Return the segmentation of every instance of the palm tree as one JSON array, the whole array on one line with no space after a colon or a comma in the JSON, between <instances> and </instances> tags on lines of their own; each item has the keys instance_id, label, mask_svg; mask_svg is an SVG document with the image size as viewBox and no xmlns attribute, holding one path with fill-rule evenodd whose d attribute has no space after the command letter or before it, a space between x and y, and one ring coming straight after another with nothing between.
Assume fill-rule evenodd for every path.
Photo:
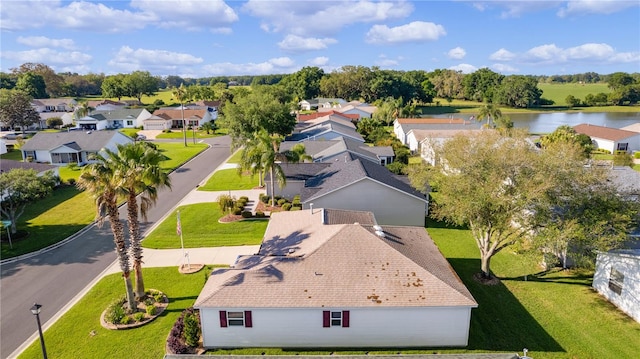
<instances>
[{"instance_id":1,"label":"palm tree","mask_svg":"<svg viewBox=\"0 0 640 359\"><path fill-rule=\"evenodd\" d=\"M188 101L191 97L190 92L189 94L189 89L184 86L184 83L181 83L180 87L176 88L174 87L172 91L172 97L179 101L181 107L182 123L183 129L182 127L185 148L187 145L186 128L187 128L184 115L184 103Z\"/></svg>"},{"instance_id":2,"label":"palm tree","mask_svg":"<svg viewBox=\"0 0 640 359\"><path fill-rule=\"evenodd\" d=\"M160 163L164 158L162 154L146 142L118 145L117 174L120 180L118 184L121 192L127 197L127 219L129 232L130 248L130 253L133 260L133 269L135 273L135 294L138 299L144 297L145 291L142 269L142 248L138 212L146 221L147 211L157 202L157 193L159 188L171 186L170 179L167 173L161 170Z\"/></svg>"},{"instance_id":3,"label":"palm tree","mask_svg":"<svg viewBox=\"0 0 640 359\"><path fill-rule=\"evenodd\" d=\"M125 284L127 301L130 310L134 311L137 307L133 292L133 288L130 275L130 264L124 232L124 226L119 217L118 204L119 188L115 162L117 161L117 154L109 150L105 150L106 156L97 154L93 157L97 162L87 165L83 170L77 182L78 189L86 190L91 194L95 201L96 207L96 217L98 226L104 225L105 215L109 219L110 225L113 234L117 257Z\"/></svg>"},{"instance_id":4,"label":"palm tree","mask_svg":"<svg viewBox=\"0 0 640 359\"><path fill-rule=\"evenodd\" d=\"M75 110L76 120L89 115L94 109L93 107L89 106L88 101L83 101Z\"/></svg>"},{"instance_id":5,"label":"palm tree","mask_svg":"<svg viewBox=\"0 0 640 359\"><path fill-rule=\"evenodd\" d=\"M490 128L490 122L493 118L494 121L502 117L502 114L499 108L492 103L486 103L480 110L477 117L477 121L481 121L485 118L487 118L487 122L486 126Z\"/></svg>"},{"instance_id":6,"label":"palm tree","mask_svg":"<svg viewBox=\"0 0 640 359\"><path fill-rule=\"evenodd\" d=\"M262 161L262 153L259 144L259 139L255 137L247 140L241 151L240 165L238 167L238 174L241 175L246 171L250 172L252 176L258 173L259 181L259 187L263 187L263 175L264 167Z\"/></svg>"}]
</instances>

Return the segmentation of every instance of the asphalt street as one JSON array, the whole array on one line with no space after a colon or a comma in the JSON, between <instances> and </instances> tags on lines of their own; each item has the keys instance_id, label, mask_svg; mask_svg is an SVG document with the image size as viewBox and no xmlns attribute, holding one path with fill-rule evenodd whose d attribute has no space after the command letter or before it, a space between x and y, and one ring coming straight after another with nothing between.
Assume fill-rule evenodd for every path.
<instances>
[{"instance_id":1,"label":"asphalt street","mask_svg":"<svg viewBox=\"0 0 640 359\"><path fill-rule=\"evenodd\" d=\"M88 286L92 285L101 274L110 267L116 258L113 239L108 222L102 228L90 226L66 244L50 251L25 259L2 265L0 283L0 358L7 358L25 341L37 331L36 321L29 309L36 302L42 305L40 318L44 328L48 327L48 321L69 303ZM147 222L141 223L141 230L145 232L171 212L186 195L205 180L210 174L230 156L230 140L227 136L204 140L212 146L175 171L170 176L173 188L159 190L157 204L147 212ZM126 219L126 208L122 207L120 214L121 219Z\"/></svg>"}]
</instances>

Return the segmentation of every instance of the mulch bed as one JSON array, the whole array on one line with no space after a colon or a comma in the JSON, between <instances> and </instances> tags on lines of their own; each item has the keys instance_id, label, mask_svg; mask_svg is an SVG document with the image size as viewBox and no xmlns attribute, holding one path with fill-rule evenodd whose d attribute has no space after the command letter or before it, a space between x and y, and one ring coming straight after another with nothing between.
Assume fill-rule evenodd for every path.
<instances>
[{"instance_id":1,"label":"mulch bed","mask_svg":"<svg viewBox=\"0 0 640 359\"><path fill-rule=\"evenodd\" d=\"M494 276L492 276L489 278L484 277L482 273L483 272L479 272L474 274L473 277L475 281L480 283L484 285L492 286L497 285L501 283L500 279Z\"/></svg>"},{"instance_id":2,"label":"mulch bed","mask_svg":"<svg viewBox=\"0 0 640 359\"><path fill-rule=\"evenodd\" d=\"M108 309L104 310L101 315L100 320L102 327L107 329L114 330L130 329L139 327L149 323L162 314L167 307L169 303L167 296L163 292L162 302L154 302L153 304L156 308L156 314L152 316L145 313L143 320L139 322L134 321L129 324L116 324L110 323L105 320L105 315ZM145 303L138 302L137 304L139 312L144 312L146 307ZM161 292L154 289L150 289L154 291Z\"/></svg>"}]
</instances>

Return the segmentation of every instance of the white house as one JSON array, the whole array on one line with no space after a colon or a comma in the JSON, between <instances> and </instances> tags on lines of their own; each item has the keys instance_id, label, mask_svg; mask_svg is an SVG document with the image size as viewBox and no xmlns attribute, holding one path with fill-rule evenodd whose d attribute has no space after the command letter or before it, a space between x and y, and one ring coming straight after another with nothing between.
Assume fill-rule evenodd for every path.
<instances>
[{"instance_id":1,"label":"white house","mask_svg":"<svg viewBox=\"0 0 640 359\"><path fill-rule=\"evenodd\" d=\"M34 109L39 113L46 112L72 112L77 103L74 99L68 98L50 98L48 99L36 99L32 100L31 104Z\"/></svg>"},{"instance_id":2,"label":"white house","mask_svg":"<svg viewBox=\"0 0 640 359\"><path fill-rule=\"evenodd\" d=\"M580 124L573 127L577 133L588 135L591 139L596 149L602 149L610 151L612 153L616 151L625 151L631 153L631 152L640 150L640 133L632 131L625 130L607 127L588 124Z\"/></svg>"},{"instance_id":3,"label":"white house","mask_svg":"<svg viewBox=\"0 0 640 359\"><path fill-rule=\"evenodd\" d=\"M365 103L361 103L356 101L353 101L346 104L340 105L334 108L319 108L318 111L320 113L327 111L336 111L342 113L346 115L357 115L358 119L365 118L371 118L373 114L377 109L377 107Z\"/></svg>"},{"instance_id":4,"label":"white house","mask_svg":"<svg viewBox=\"0 0 640 359\"><path fill-rule=\"evenodd\" d=\"M183 128L183 117L188 127L193 126L201 127L205 122L215 121L217 118L217 110L214 112L212 107L202 106L185 106L184 109L180 108L162 108L154 111L153 115L166 119L170 119L172 123L171 127L176 128ZM150 129L159 129L157 128L144 128L145 130Z\"/></svg>"},{"instance_id":5,"label":"white house","mask_svg":"<svg viewBox=\"0 0 640 359\"><path fill-rule=\"evenodd\" d=\"M467 346L471 313L477 303L433 242L423 227L377 226L374 218L366 213L317 208L301 211L273 213L258 254L240 257L233 267L213 271L193 306L200 311L203 342L205 348L267 347L348 348L423 347Z\"/></svg>"},{"instance_id":6,"label":"white house","mask_svg":"<svg viewBox=\"0 0 640 359\"><path fill-rule=\"evenodd\" d=\"M69 163L76 163L80 166L90 162L89 158L92 153L100 153L105 148L116 151L118 144L124 144L134 142L133 139L118 131L79 131L60 132L38 132L20 148L24 160L30 159L36 162L40 162L49 163L55 165L65 165Z\"/></svg>"},{"instance_id":7,"label":"white house","mask_svg":"<svg viewBox=\"0 0 640 359\"><path fill-rule=\"evenodd\" d=\"M153 115L147 119L143 120L143 130L164 130L171 129L173 122L174 121L165 114L161 114L159 115Z\"/></svg>"},{"instance_id":8,"label":"white house","mask_svg":"<svg viewBox=\"0 0 640 359\"><path fill-rule=\"evenodd\" d=\"M635 320L640 322L640 249L620 249L607 252L601 252L597 254L596 269L592 285L595 290L616 306Z\"/></svg>"},{"instance_id":9,"label":"white house","mask_svg":"<svg viewBox=\"0 0 640 359\"><path fill-rule=\"evenodd\" d=\"M98 131L107 129L128 128L141 127L144 123L143 121L152 116L146 109L140 108L136 109L127 109L107 110L93 111L88 115L76 120L76 127L83 130L98 130Z\"/></svg>"},{"instance_id":10,"label":"white house","mask_svg":"<svg viewBox=\"0 0 640 359\"><path fill-rule=\"evenodd\" d=\"M344 99L336 98L314 98L316 99L304 100L300 101L299 104L300 108L307 111L312 110L326 109L337 108L342 105L348 103Z\"/></svg>"},{"instance_id":11,"label":"white house","mask_svg":"<svg viewBox=\"0 0 640 359\"><path fill-rule=\"evenodd\" d=\"M459 130L480 129L480 124L479 123L458 118L397 118L393 124L394 128L393 130L395 135L404 145L408 145L407 135L410 131L415 129L426 130Z\"/></svg>"},{"instance_id":12,"label":"white house","mask_svg":"<svg viewBox=\"0 0 640 359\"><path fill-rule=\"evenodd\" d=\"M281 189L276 184L275 193L287 198L299 195L303 210L313 206L320 207L373 212L379 224L394 225L424 226L426 216L428 212L428 197L410 186L406 181L406 176L397 176L384 167L375 162L364 160L357 156L350 154L345 154L342 159L338 159L327 163L311 163L285 164L281 165L286 177L286 185ZM270 185L271 177L267 176L266 181L267 195L271 195Z\"/></svg>"}]
</instances>

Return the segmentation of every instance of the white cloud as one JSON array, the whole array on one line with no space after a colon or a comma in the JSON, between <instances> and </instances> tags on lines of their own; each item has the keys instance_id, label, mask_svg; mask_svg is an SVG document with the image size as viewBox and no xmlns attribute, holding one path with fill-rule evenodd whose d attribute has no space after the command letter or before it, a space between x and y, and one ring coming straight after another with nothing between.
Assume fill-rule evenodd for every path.
<instances>
[{"instance_id":1,"label":"white cloud","mask_svg":"<svg viewBox=\"0 0 640 359\"><path fill-rule=\"evenodd\" d=\"M535 47L527 51L524 55L525 59L532 61L537 61L564 60L564 55L562 49L558 48L555 44L548 44Z\"/></svg>"},{"instance_id":2,"label":"white cloud","mask_svg":"<svg viewBox=\"0 0 640 359\"><path fill-rule=\"evenodd\" d=\"M337 43L337 40L332 38L305 38L295 35L288 35L277 45L282 49L288 51L309 51L326 49L329 45Z\"/></svg>"},{"instance_id":3,"label":"white cloud","mask_svg":"<svg viewBox=\"0 0 640 359\"><path fill-rule=\"evenodd\" d=\"M183 66L191 66L203 63L203 59L189 54L166 51L167 50L135 49L135 50L128 46L123 46L107 64L121 71L129 71L144 70L152 72L159 71L175 70Z\"/></svg>"},{"instance_id":4,"label":"white cloud","mask_svg":"<svg viewBox=\"0 0 640 359\"><path fill-rule=\"evenodd\" d=\"M559 17L565 17L574 15L593 14L610 14L624 10L632 7L636 7L640 6L639 1L615 0L574 0L566 2L566 7L561 8L557 13Z\"/></svg>"},{"instance_id":5,"label":"white cloud","mask_svg":"<svg viewBox=\"0 0 640 359\"><path fill-rule=\"evenodd\" d=\"M466 56L466 52L463 48L459 47L457 47L448 51L447 55L449 58L456 59L462 59Z\"/></svg>"},{"instance_id":6,"label":"white cloud","mask_svg":"<svg viewBox=\"0 0 640 359\"><path fill-rule=\"evenodd\" d=\"M509 65L505 64L498 63L492 65L490 68L496 72L501 73L515 73L519 71L518 69Z\"/></svg>"},{"instance_id":7,"label":"white cloud","mask_svg":"<svg viewBox=\"0 0 640 359\"><path fill-rule=\"evenodd\" d=\"M235 11L222 0L209 0L205 2L201 0L161 1L153 0L131 0L131 6L138 9L159 19L157 23L158 27L169 28L179 28L187 30L200 30L204 28L222 28L226 31L231 30L226 26L239 20L239 18Z\"/></svg>"},{"instance_id":8,"label":"white cloud","mask_svg":"<svg viewBox=\"0 0 640 359\"><path fill-rule=\"evenodd\" d=\"M324 56L319 56L321 57L316 57L312 59L309 60L308 63L313 66L322 66L326 65L329 61L329 58Z\"/></svg>"},{"instance_id":9,"label":"white cloud","mask_svg":"<svg viewBox=\"0 0 640 359\"><path fill-rule=\"evenodd\" d=\"M72 50L76 48L74 41L71 39L54 39L48 38L44 36L36 36L26 37L20 36L16 38L16 42L27 46L34 47L48 47L61 48L69 50Z\"/></svg>"},{"instance_id":10,"label":"white cloud","mask_svg":"<svg viewBox=\"0 0 640 359\"><path fill-rule=\"evenodd\" d=\"M588 43L575 47L569 48L565 51L567 59L586 59L590 58L595 59L605 59L611 57L615 52L613 48L607 44L602 44Z\"/></svg>"},{"instance_id":11,"label":"white cloud","mask_svg":"<svg viewBox=\"0 0 640 359\"><path fill-rule=\"evenodd\" d=\"M468 64L461 64L457 65L449 67L450 70L459 71L465 74L473 73L474 72L478 70L478 68L472 65Z\"/></svg>"},{"instance_id":12,"label":"white cloud","mask_svg":"<svg viewBox=\"0 0 640 359\"><path fill-rule=\"evenodd\" d=\"M33 63L45 63L52 66L68 66L83 65L89 63L93 59L91 55L75 51L58 51L47 48L41 48L27 51L3 51L0 55L3 58L22 63L32 62Z\"/></svg>"},{"instance_id":13,"label":"white cloud","mask_svg":"<svg viewBox=\"0 0 640 359\"><path fill-rule=\"evenodd\" d=\"M259 63L252 63L236 64L228 62L210 64L203 66L203 72L202 76L239 75L259 75L279 73L292 73L298 70L293 61L286 57L272 59Z\"/></svg>"},{"instance_id":14,"label":"white cloud","mask_svg":"<svg viewBox=\"0 0 640 359\"><path fill-rule=\"evenodd\" d=\"M412 42L421 42L437 40L441 36L447 35L443 26L428 22L416 21L405 25L391 28L385 25L375 25L366 33L366 43L382 44Z\"/></svg>"},{"instance_id":15,"label":"white cloud","mask_svg":"<svg viewBox=\"0 0 640 359\"><path fill-rule=\"evenodd\" d=\"M513 60L516 56L517 55L503 48L502 48L490 55L489 59L496 61L509 61Z\"/></svg>"},{"instance_id":16,"label":"white cloud","mask_svg":"<svg viewBox=\"0 0 640 359\"><path fill-rule=\"evenodd\" d=\"M261 28L268 32L284 32L302 36L317 35L330 36L336 34L339 30L348 25L358 23L364 23L379 22L391 19L399 19L407 17L415 9L409 1L371 1L367 0L355 1L346 0L326 2L322 1L274 1L250 0L242 6L244 11L255 17L262 19Z\"/></svg>"}]
</instances>

